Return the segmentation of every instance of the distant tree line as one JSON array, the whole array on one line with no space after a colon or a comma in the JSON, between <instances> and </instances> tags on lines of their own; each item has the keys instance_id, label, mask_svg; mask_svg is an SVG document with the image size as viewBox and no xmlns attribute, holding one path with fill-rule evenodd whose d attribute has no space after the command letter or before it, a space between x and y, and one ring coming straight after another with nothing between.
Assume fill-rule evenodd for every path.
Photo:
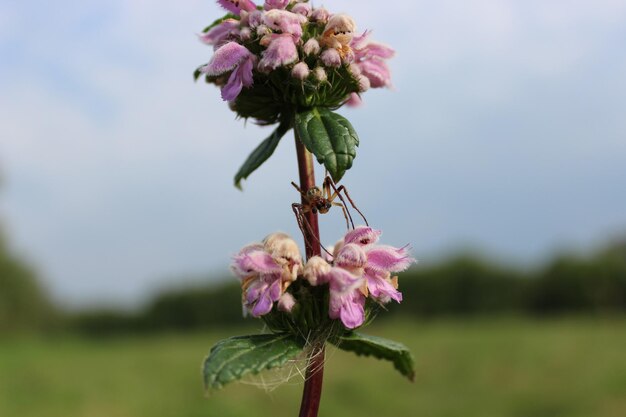
<instances>
[{"instance_id":1,"label":"distant tree line","mask_svg":"<svg viewBox=\"0 0 626 417\"><path fill-rule=\"evenodd\" d=\"M536 316L567 314L622 314L626 312L626 242L615 244L588 257L560 255L544 267L531 271L495 264L476 256L457 256L430 267L418 266L400 275L400 285L405 301L400 305L388 305L389 311L380 315L381 319L395 317L414 317L469 316L506 314L522 314ZM225 284L167 292L157 297L141 312L134 314L111 311L91 311L72 316L68 323L74 329L86 334L97 335L125 332L179 331L243 325L240 290L234 278Z\"/></svg>"},{"instance_id":2,"label":"distant tree line","mask_svg":"<svg viewBox=\"0 0 626 417\"><path fill-rule=\"evenodd\" d=\"M38 331L49 328L55 323L58 317L55 310L46 293L42 288L32 267L22 259L14 254L8 247L4 234L0 231L0 334L27 331Z\"/></svg>"}]
</instances>

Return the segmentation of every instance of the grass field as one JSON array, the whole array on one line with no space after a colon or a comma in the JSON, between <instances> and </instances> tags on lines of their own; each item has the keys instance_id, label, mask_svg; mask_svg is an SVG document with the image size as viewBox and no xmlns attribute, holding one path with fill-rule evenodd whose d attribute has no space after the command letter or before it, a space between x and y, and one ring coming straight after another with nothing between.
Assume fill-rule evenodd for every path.
<instances>
[{"instance_id":1,"label":"grass field","mask_svg":"<svg viewBox=\"0 0 626 417\"><path fill-rule=\"evenodd\" d=\"M376 416L473 417L551 417L570 416L593 417L626 417L626 320L573 319L543 322L518 319L468 321L400 322L368 328L369 333L402 341L412 349L417 363L417 380L412 384L403 379L388 364L334 350L329 351L320 416ZM174 417L295 416L299 407L301 379L296 378L268 393L254 386L242 384L232 385L206 398L201 385L200 363L213 342L227 334L168 335L99 341L74 338L0 340L0 417ZM263 377L270 380L281 375L270 374Z\"/></svg>"}]
</instances>

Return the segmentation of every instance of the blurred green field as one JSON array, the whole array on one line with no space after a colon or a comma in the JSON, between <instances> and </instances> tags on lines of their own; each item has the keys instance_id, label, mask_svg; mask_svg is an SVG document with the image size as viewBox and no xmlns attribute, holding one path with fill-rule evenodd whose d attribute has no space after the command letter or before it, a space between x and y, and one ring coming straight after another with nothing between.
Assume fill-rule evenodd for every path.
<instances>
[{"instance_id":1,"label":"blurred green field","mask_svg":"<svg viewBox=\"0 0 626 417\"><path fill-rule=\"evenodd\" d=\"M626 320L580 319L542 321L503 319L465 321L399 322L371 327L366 332L403 341L411 348L417 363L417 380L412 384L401 378L389 364L333 350L329 352L320 416L362 417L367 416L483 417L554 417L565 416L626 417ZM0 417L173 417L296 416L299 407L301 379L296 378L269 393L250 385L234 384L207 398L202 389L199 365L212 343L228 333L168 335L105 340L24 338L0 341ZM278 374L268 374L265 379L277 378Z\"/></svg>"}]
</instances>

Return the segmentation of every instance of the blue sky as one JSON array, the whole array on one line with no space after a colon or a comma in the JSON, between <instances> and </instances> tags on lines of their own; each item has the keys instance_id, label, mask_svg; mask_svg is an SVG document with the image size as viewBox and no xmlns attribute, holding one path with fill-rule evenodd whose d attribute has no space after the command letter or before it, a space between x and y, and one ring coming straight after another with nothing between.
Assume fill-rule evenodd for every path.
<instances>
[{"instance_id":1,"label":"blue sky","mask_svg":"<svg viewBox=\"0 0 626 417\"><path fill-rule=\"evenodd\" d=\"M268 134L267 129L237 121L221 100L217 88L191 82L192 69L208 60L212 51L197 41L194 35L222 12L212 1L160 2L113 0L109 2L0 2L0 171L4 180L0 198L0 215L16 249L36 265L55 297L70 306L109 302L130 306L160 287L181 284L172 278L210 273L222 278L230 256L242 245L279 229L297 235L289 204L298 198L289 184L297 176L292 138L284 139L273 158L247 181L243 194L232 187L232 176L250 151ZM343 181L370 221L384 231L385 242L400 245L411 242L416 257L426 263L456 249L469 247L517 262L538 262L561 248L590 248L626 230L626 1L504 0L368 2L333 0L320 2L333 12L350 11L361 29L372 28L376 39L394 46L398 55L392 62L394 89L366 93L364 107L343 111L362 137L356 164ZM323 223L323 239L332 242L341 235L341 214L331 215Z\"/></svg>"}]
</instances>

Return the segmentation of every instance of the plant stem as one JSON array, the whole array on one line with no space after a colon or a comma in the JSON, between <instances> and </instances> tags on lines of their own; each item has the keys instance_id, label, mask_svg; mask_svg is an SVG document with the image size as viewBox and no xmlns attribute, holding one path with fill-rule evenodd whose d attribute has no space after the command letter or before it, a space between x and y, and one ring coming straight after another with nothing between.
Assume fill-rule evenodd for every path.
<instances>
[{"instance_id":1,"label":"plant stem","mask_svg":"<svg viewBox=\"0 0 626 417\"><path fill-rule=\"evenodd\" d=\"M299 417L317 417L321 398L325 355L324 343L323 342L318 345L314 345L311 351L309 361L307 365L306 376L300 410ZM305 192L315 186L314 164L312 155L304 146L295 132L295 137L300 183L300 188ZM305 219L310 227L304 227L304 240L307 260L312 257L321 255L321 251L319 231L318 217L317 213L308 212L304 213ZM306 203L303 195L302 200L302 204Z\"/></svg>"},{"instance_id":2,"label":"plant stem","mask_svg":"<svg viewBox=\"0 0 626 417\"><path fill-rule=\"evenodd\" d=\"M295 137L298 164L300 185L301 190L306 193L311 188L315 186L315 181L314 164L312 154L307 150L298 137L296 132ZM318 217L317 213L310 211L303 214L309 227L305 225L303 228L306 257L308 260L312 257L321 255L321 250L319 232ZM303 206L306 202L303 195L301 199Z\"/></svg>"}]
</instances>

